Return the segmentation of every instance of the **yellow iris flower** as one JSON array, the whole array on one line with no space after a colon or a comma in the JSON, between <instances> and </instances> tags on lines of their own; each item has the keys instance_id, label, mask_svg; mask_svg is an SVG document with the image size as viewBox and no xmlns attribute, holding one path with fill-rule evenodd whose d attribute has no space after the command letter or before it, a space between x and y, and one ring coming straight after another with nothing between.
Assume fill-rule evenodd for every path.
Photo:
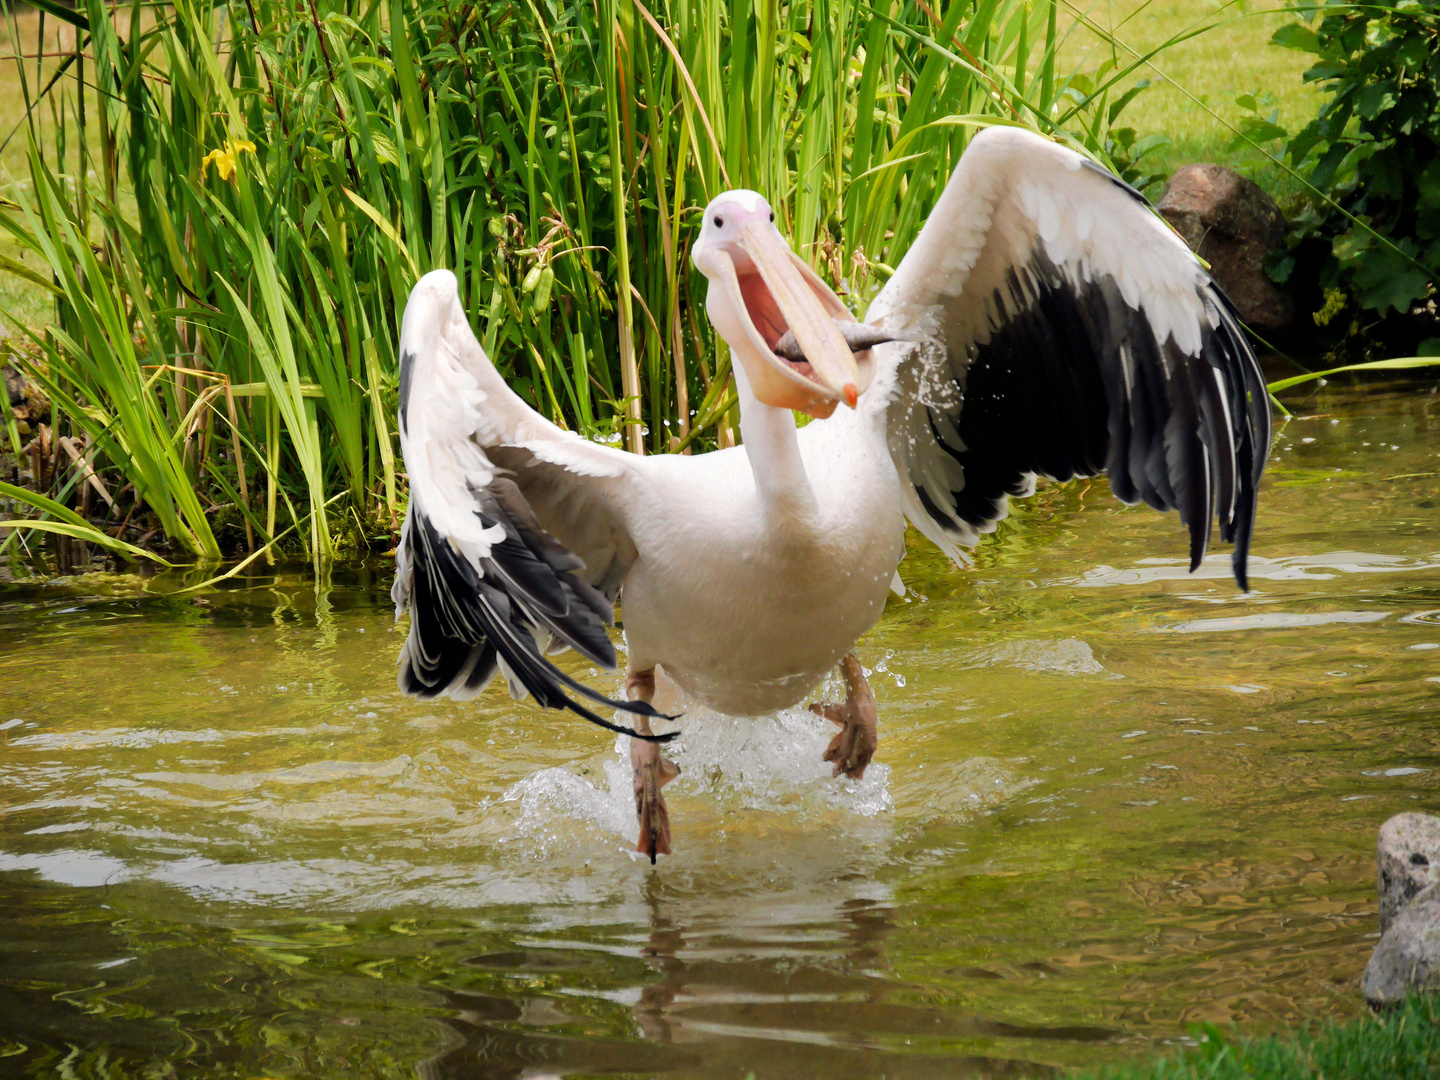
<instances>
[{"instance_id":1,"label":"yellow iris flower","mask_svg":"<svg viewBox=\"0 0 1440 1080\"><path fill-rule=\"evenodd\" d=\"M213 164L220 179L229 181L237 168L237 157L241 152L256 153L255 143L245 139L227 139L222 147L211 151L202 161L201 175L203 179L209 166Z\"/></svg>"}]
</instances>

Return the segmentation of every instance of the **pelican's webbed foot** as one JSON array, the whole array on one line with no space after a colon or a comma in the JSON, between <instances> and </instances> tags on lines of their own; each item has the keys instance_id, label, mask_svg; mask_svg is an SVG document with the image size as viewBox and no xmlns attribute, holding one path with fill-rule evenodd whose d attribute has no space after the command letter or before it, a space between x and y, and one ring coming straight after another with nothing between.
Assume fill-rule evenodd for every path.
<instances>
[{"instance_id":1,"label":"pelican's webbed foot","mask_svg":"<svg viewBox=\"0 0 1440 1080\"><path fill-rule=\"evenodd\" d=\"M663 787L681 774L679 766L661 755L659 743L632 738L630 745L636 809L639 831L636 850L648 855L653 866L659 854L671 854L669 813L662 794ZM650 701L654 692L654 669L643 673L631 673L627 678L627 690L631 698ZM634 728L641 734L651 734L648 718L636 715Z\"/></svg>"},{"instance_id":2,"label":"pelican's webbed foot","mask_svg":"<svg viewBox=\"0 0 1440 1080\"><path fill-rule=\"evenodd\" d=\"M812 712L832 721L842 729L831 741L823 757L824 761L833 763L833 776L845 775L854 779L861 779L878 746L877 713L874 696L855 655L851 652L841 660L840 670L847 688L847 699L843 704L815 703L810 706Z\"/></svg>"}]
</instances>

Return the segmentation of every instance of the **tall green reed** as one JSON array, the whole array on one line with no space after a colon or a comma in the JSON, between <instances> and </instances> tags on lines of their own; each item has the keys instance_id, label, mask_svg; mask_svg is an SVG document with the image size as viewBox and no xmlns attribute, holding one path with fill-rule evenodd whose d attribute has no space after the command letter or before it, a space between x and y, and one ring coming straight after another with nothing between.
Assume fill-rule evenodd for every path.
<instances>
[{"instance_id":1,"label":"tall green reed","mask_svg":"<svg viewBox=\"0 0 1440 1080\"><path fill-rule=\"evenodd\" d=\"M703 316L704 285L687 260L703 204L727 186L753 187L769 197L796 249L858 307L875 291L911 241L976 126L1013 122L1051 133L1122 169L1131 168L1113 134L1130 71L1111 59L1092 71L1060 71L1056 0L881 0L510 0L481 4L449 0L178 0L172 6L115 8L90 0L74 11L42 0L44 10L76 27L77 54L43 101L29 80L30 178L0 225L53 275L56 319L31 333L41 378L64 425L90 436L99 472L129 486L145 532L164 536L175 554L204 559L293 530L316 560L334 555L341 536L392 529L405 495L394 452L396 341L405 295L420 273L450 267L487 351L521 394L556 423L643 453L730 440L734 401L725 350Z\"/></svg>"}]
</instances>

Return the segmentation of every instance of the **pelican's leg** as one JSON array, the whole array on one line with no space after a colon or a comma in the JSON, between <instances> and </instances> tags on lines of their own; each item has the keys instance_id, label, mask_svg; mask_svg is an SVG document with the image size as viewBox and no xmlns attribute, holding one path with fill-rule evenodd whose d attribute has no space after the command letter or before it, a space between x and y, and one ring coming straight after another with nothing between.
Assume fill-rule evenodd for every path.
<instances>
[{"instance_id":1,"label":"pelican's leg","mask_svg":"<svg viewBox=\"0 0 1440 1080\"><path fill-rule=\"evenodd\" d=\"M669 817L662 791L664 786L680 775L680 769L675 763L661 756L659 743L632 738L630 746L639 834L636 850L649 855L652 866L659 854L671 854ZM645 672L627 672L626 688L629 698L651 702L655 691L655 674L652 668ZM648 717L633 715L634 727L641 734L651 734Z\"/></svg>"},{"instance_id":2,"label":"pelican's leg","mask_svg":"<svg viewBox=\"0 0 1440 1080\"><path fill-rule=\"evenodd\" d=\"M823 759L834 764L833 776L842 774L860 780L878 745L876 703L860 663L852 652L842 659L839 667L847 689L847 699L843 704L819 703L810 705L811 711L839 725L843 729L830 742Z\"/></svg>"}]
</instances>

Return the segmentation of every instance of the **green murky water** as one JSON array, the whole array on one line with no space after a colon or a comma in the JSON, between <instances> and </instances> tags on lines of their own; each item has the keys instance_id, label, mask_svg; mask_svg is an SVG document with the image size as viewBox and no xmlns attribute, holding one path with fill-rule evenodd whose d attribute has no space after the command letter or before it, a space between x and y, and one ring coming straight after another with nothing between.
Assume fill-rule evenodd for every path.
<instances>
[{"instance_id":1,"label":"green murky water","mask_svg":"<svg viewBox=\"0 0 1440 1080\"><path fill-rule=\"evenodd\" d=\"M1227 553L1187 577L1175 518L1117 506L1101 484L1043 491L956 575L933 552L916 551L904 571L912 592L860 646L880 703L882 748L864 783L833 782L819 759L829 733L805 714L745 722L688 714L672 804L677 855L653 869L628 852L628 772L615 739L580 722L514 705L496 689L472 705L404 701L392 687L395 649L384 566L316 581L304 572L261 573L199 598L165 598L179 582L90 576L0 590L0 1075L154 1076L511 1078L552 1074L738 1078L1024 1076L1153 1051L1203 1019L1258 1030L1357 1010L1356 985L1375 932L1372 849L1377 824L1399 809L1436 809L1440 734L1440 396L1413 389L1327 390L1280 433L1261 511L1249 596L1229 584Z\"/></svg>"}]
</instances>

